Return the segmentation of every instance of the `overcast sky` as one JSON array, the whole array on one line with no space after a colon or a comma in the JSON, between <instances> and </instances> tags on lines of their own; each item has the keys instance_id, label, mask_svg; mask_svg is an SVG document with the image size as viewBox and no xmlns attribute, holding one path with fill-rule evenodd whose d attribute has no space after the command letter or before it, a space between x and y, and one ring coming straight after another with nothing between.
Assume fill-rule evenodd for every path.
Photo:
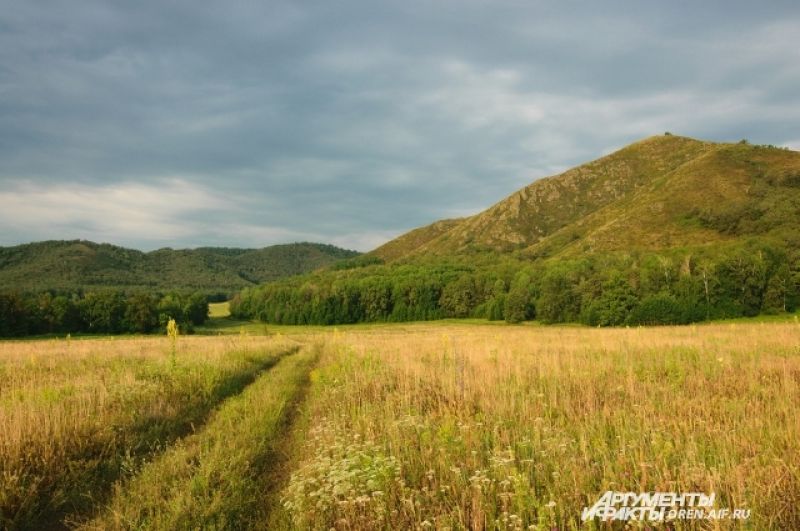
<instances>
[{"instance_id":1,"label":"overcast sky","mask_svg":"<svg viewBox=\"0 0 800 531\"><path fill-rule=\"evenodd\" d=\"M366 251L407 230L443 218L472 215L532 181L608 153L637 139L666 131L711 140L738 140L800 147L800 2L751 1L507 2L493 0L225 2L148 0L126 1L0 1L0 246L45 239L89 239L145 249L210 245L254 247L294 241L321 241Z\"/></svg>"}]
</instances>

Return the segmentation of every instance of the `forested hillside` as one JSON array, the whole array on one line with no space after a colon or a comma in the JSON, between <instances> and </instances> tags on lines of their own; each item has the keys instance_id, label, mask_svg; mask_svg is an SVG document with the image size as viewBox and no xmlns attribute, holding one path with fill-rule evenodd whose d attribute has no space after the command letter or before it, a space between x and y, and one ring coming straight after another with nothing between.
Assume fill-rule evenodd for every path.
<instances>
[{"instance_id":1,"label":"forested hillside","mask_svg":"<svg viewBox=\"0 0 800 531\"><path fill-rule=\"evenodd\" d=\"M161 249L147 253L112 245L75 240L71 241L50 241L0 248L0 337L46 334L87 333L145 333L164 330L169 319L176 320L184 333L207 320L209 300L224 300L243 287L310 271L339 261L358 257L358 253L323 244L303 243L273 246L261 249L201 248L190 250Z\"/></svg>"},{"instance_id":2,"label":"forested hillside","mask_svg":"<svg viewBox=\"0 0 800 531\"><path fill-rule=\"evenodd\" d=\"M98 288L139 288L163 290L200 290L207 293L230 294L244 287L314 270L339 260L354 257L358 253L323 244L299 243L273 246L260 249L214 248L210 247L185 250L161 249L147 253L132 249L80 240L39 242L10 247L0 247L0 291L32 291L53 290L69 292Z\"/></svg>"},{"instance_id":3,"label":"forested hillside","mask_svg":"<svg viewBox=\"0 0 800 531\"><path fill-rule=\"evenodd\" d=\"M580 322L597 325L688 323L706 319L791 311L796 307L800 280L800 153L770 146L712 143L667 134L642 140L607 156L554 177L538 180L479 214L459 220L446 220L410 232L367 254L360 262L367 263L370 256L387 264L316 273L243 290L231 307L236 316L281 323L345 323L367 321L398 321L472 316L516 322L535 317L545 322Z\"/></svg>"}]
</instances>

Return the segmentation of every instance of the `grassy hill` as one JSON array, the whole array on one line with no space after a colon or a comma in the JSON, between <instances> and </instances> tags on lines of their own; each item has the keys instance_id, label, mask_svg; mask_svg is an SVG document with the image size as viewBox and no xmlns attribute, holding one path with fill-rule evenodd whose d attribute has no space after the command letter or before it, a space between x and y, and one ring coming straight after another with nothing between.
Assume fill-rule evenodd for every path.
<instances>
[{"instance_id":1,"label":"grassy hill","mask_svg":"<svg viewBox=\"0 0 800 531\"><path fill-rule=\"evenodd\" d=\"M408 255L444 234L460 224L465 219L462 218L458 219L453 219L437 221L429 225L415 229L392 240L377 248L369 254L377 256L385 261L392 261L402 257Z\"/></svg>"},{"instance_id":2,"label":"grassy hill","mask_svg":"<svg viewBox=\"0 0 800 531\"><path fill-rule=\"evenodd\" d=\"M426 256L444 256L485 251L506 252L517 251L522 257L572 256L601 251L655 250L728 241L750 236L795 237L800 219L800 153L770 146L705 142L671 134L644 139L607 156L551 177L538 180L474 216L460 220L447 220L409 232L371 252L387 261Z\"/></svg>"},{"instance_id":3,"label":"grassy hill","mask_svg":"<svg viewBox=\"0 0 800 531\"><path fill-rule=\"evenodd\" d=\"M592 325L678 324L704 320L792 312L800 303L800 153L771 146L707 142L668 134L641 140L614 153L552 177L538 180L473 217L437 222L402 235L358 259L362 267L338 267L243 291L230 305L233 316L283 324L323 324L475 317L514 322L535 318L545 322L580 322Z\"/></svg>"},{"instance_id":4,"label":"grassy hill","mask_svg":"<svg viewBox=\"0 0 800 531\"><path fill-rule=\"evenodd\" d=\"M147 253L112 245L80 240L36 242L12 247L0 247L0 290L37 291L47 289L70 290L100 287L141 287L163 289L195 289L220 292L232 292L252 285L314 270L339 260L357 256L358 252L341 249L331 245L311 243L298 243L272 246L260 249L216 248L209 247L186 250L161 249Z\"/></svg>"}]
</instances>

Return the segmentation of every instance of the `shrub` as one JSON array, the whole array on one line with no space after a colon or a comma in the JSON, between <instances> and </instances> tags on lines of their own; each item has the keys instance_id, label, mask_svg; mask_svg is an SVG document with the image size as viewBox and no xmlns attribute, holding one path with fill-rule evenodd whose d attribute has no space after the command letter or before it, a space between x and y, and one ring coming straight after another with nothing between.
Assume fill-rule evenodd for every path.
<instances>
[{"instance_id":1,"label":"shrub","mask_svg":"<svg viewBox=\"0 0 800 531\"><path fill-rule=\"evenodd\" d=\"M680 324L683 320L683 309L677 300L669 294L660 293L647 296L641 301L631 314L630 322L633 324L654 325Z\"/></svg>"}]
</instances>

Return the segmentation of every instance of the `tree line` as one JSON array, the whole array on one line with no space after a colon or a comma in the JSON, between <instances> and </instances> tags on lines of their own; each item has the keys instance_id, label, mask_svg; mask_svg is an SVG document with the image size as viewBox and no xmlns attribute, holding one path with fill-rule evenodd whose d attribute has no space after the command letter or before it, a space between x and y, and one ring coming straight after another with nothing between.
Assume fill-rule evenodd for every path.
<instances>
[{"instance_id":1,"label":"tree line","mask_svg":"<svg viewBox=\"0 0 800 531\"><path fill-rule=\"evenodd\" d=\"M594 326L681 324L712 319L794 311L797 306L800 281L800 258L782 246L759 243L727 249L693 253L677 251L666 253L600 255L570 260L529 262L518 258L497 255L474 259L454 258L425 264L379 265L310 274L243 290L231 301L232 316L280 324L338 324L387 321L406 321L472 317L515 323L535 318L546 323L578 322Z\"/></svg>"},{"instance_id":2,"label":"tree line","mask_svg":"<svg viewBox=\"0 0 800 531\"><path fill-rule=\"evenodd\" d=\"M87 333L109 334L132 333L149 333L164 330L170 319L175 319L183 331L190 332L193 326L202 325L208 317L209 308L207 296L201 292L156 294L137 291L109 290L68 293L43 292L39 293L0 292L0 337L13 337L44 334Z\"/></svg>"}]
</instances>

